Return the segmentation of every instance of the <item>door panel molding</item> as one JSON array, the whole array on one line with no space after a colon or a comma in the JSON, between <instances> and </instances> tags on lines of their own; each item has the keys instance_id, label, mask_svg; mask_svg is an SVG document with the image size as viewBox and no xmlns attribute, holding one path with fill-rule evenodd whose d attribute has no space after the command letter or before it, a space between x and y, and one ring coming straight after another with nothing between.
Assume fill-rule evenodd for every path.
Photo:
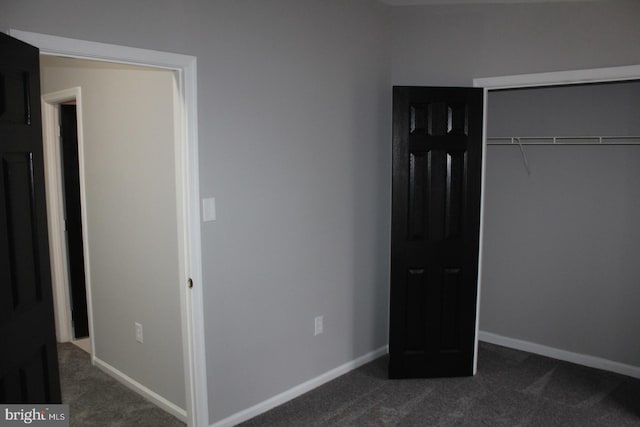
<instances>
[{"instance_id":1,"label":"door panel molding","mask_svg":"<svg viewBox=\"0 0 640 427\"><path fill-rule=\"evenodd\" d=\"M5 403L61 403L61 395L53 313L52 292L47 231L46 204L40 104L39 53L37 48L7 35L0 33L0 117L3 121L0 131L0 289L2 299L0 317L2 348L0 352L0 402Z\"/></svg>"},{"instance_id":2,"label":"door panel molding","mask_svg":"<svg viewBox=\"0 0 640 427\"><path fill-rule=\"evenodd\" d=\"M177 112L176 116L177 128L176 160L177 174L178 218L181 228L179 237L180 271L181 280L184 285L180 287L180 298L185 379L186 387L186 417L189 426L208 426L208 406L204 336L204 324L199 197L199 174L197 100L197 58L192 56L60 37L10 29L9 35L38 47L42 55L51 55L168 69L175 73L179 98L183 102L176 102ZM186 285L190 279L196 284L191 288Z\"/></svg>"},{"instance_id":3,"label":"door panel molding","mask_svg":"<svg viewBox=\"0 0 640 427\"><path fill-rule=\"evenodd\" d=\"M481 89L473 88L393 86L393 181L392 202L389 378L407 378L473 375L474 371L479 230L483 102Z\"/></svg>"}]
</instances>

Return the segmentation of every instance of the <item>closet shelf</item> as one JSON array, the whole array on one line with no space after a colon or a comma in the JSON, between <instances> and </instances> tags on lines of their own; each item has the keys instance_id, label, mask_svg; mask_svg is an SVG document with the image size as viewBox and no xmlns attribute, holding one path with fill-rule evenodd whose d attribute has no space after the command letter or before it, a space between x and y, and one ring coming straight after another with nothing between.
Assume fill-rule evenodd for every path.
<instances>
[{"instance_id":1,"label":"closet shelf","mask_svg":"<svg viewBox=\"0 0 640 427\"><path fill-rule=\"evenodd\" d=\"M640 145L640 136L558 136L554 137L487 137L487 144L490 145Z\"/></svg>"}]
</instances>

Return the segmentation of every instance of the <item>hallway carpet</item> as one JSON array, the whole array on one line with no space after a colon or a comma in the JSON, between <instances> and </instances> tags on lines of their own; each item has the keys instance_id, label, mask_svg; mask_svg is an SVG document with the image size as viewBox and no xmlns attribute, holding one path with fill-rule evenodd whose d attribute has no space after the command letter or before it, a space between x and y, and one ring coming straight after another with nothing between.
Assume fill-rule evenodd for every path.
<instances>
[{"instance_id":1,"label":"hallway carpet","mask_svg":"<svg viewBox=\"0 0 640 427\"><path fill-rule=\"evenodd\" d=\"M263 426L293 427L330 426L421 426L466 426L597 427L611 427L640 426L640 380L485 343L480 343L478 374L473 377L438 379L386 380L387 357L378 359L274 409L243 423L242 427Z\"/></svg>"},{"instance_id":2,"label":"hallway carpet","mask_svg":"<svg viewBox=\"0 0 640 427\"><path fill-rule=\"evenodd\" d=\"M94 426L143 427L147 426L162 427L185 426L185 424L127 388L97 368L92 366L88 354L71 343L58 344L58 354L63 403L68 404L70 408L70 427Z\"/></svg>"}]
</instances>

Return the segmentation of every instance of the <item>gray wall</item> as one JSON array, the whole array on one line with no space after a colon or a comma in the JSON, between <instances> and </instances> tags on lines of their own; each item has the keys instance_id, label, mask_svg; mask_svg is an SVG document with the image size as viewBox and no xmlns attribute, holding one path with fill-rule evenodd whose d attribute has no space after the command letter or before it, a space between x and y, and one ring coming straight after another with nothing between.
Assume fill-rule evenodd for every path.
<instances>
[{"instance_id":1,"label":"gray wall","mask_svg":"<svg viewBox=\"0 0 640 427\"><path fill-rule=\"evenodd\" d=\"M393 85L471 85L473 78L626 65L640 63L640 26L638 22L640 15L640 3L634 0L604 1L470 5L393 7L391 12L392 22Z\"/></svg>"},{"instance_id":2,"label":"gray wall","mask_svg":"<svg viewBox=\"0 0 640 427\"><path fill-rule=\"evenodd\" d=\"M640 353L635 326L640 322L636 307L640 301L637 280L640 272L634 258L640 247L635 219L640 213L637 189L640 182L637 147L526 147L533 175L527 176L517 147L492 147L487 151L487 167L483 280L480 329L493 333L633 365L640 366ZM640 64L640 3L630 1L582 3L412 7L392 8L393 83L412 85L471 85L473 78L528 73ZM490 97L489 133L498 136L506 132L534 132L536 137L547 131L536 126L537 119L548 120L549 112L528 120L496 122L496 115ZM583 133L581 124L563 123L561 131ZM495 111L518 107L503 103L495 107ZM584 133L590 133L594 124L584 120ZM620 126L620 133L625 133L628 126Z\"/></svg>"},{"instance_id":3,"label":"gray wall","mask_svg":"<svg viewBox=\"0 0 640 427\"><path fill-rule=\"evenodd\" d=\"M94 355L181 408L185 408L185 392L180 309L179 303L178 240L176 205L173 110L175 79L170 71L45 56L41 61L42 92L47 93L80 86L82 91L86 209L95 350ZM136 343L133 322L142 323L144 344Z\"/></svg>"},{"instance_id":4,"label":"gray wall","mask_svg":"<svg viewBox=\"0 0 640 427\"><path fill-rule=\"evenodd\" d=\"M387 344L390 206L390 42L387 7L370 0L181 1L165 0L91 2L62 0L53 7L45 0L5 0L0 3L0 28L11 28L60 36L195 55L198 59L199 121L201 188L203 197L216 196L218 221L202 225L210 423L221 419ZM313 338L313 317L324 314L325 333Z\"/></svg>"},{"instance_id":5,"label":"gray wall","mask_svg":"<svg viewBox=\"0 0 640 427\"><path fill-rule=\"evenodd\" d=\"M216 51L198 54L202 101L200 108L200 126L212 126L201 138L202 194L216 196L218 222L205 224L203 231L208 366L212 420L229 415L382 346L387 342L390 201L390 72L384 9L368 1L290 1L281 2L217 2L208 16L216 30L210 42ZM313 317L324 314L324 335L313 337Z\"/></svg>"},{"instance_id":6,"label":"gray wall","mask_svg":"<svg viewBox=\"0 0 640 427\"><path fill-rule=\"evenodd\" d=\"M488 136L615 136L619 135L640 136L640 81L579 85L492 91L489 96L488 123Z\"/></svg>"},{"instance_id":7,"label":"gray wall","mask_svg":"<svg viewBox=\"0 0 640 427\"><path fill-rule=\"evenodd\" d=\"M484 257L480 328L484 331L578 353L602 358L634 366L640 366L640 345L637 328L640 323L638 279L640 275L640 264L636 261L640 250L640 228L636 225L640 214L638 191L640 184L640 146L587 146L525 147L532 174L527 176L518 147L496 146L490 148L487 158Z\"/></svg>"}]
</instances>

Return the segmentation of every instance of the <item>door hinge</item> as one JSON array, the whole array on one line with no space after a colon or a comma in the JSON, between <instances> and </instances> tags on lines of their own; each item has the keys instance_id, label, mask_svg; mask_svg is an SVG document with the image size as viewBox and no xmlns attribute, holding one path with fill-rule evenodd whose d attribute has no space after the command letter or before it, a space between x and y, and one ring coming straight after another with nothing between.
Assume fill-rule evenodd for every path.
<instances>
[{"instance_id":1,"label":"door hinge","mask_svg":"<svg viewBox=\"0 0 640 427\"><path fill-rule=\"evenodd\" d=\"M193 282L192 278L188 278L188 282L187 280L188 287L189 289L193 288Z\"/></svg>"},{"instance_id":2,"label":"door hinge","mask_svg":"<svg viewBox=\"0 0 640 427\"><path fill-rule=\"evenodd\" d=\"M61 136L61 127L60 125L56 125L56 135L59 139Z\"/></svg>"}]
</instances>

